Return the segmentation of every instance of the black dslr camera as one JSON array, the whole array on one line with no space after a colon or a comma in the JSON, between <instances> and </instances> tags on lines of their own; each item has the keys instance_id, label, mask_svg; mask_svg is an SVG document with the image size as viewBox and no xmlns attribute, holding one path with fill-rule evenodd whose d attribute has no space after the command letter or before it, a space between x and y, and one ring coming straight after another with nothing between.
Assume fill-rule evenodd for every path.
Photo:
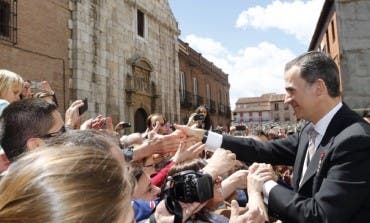
<instances>
[{"instance_id":1,"label":"black dslr camera","mask_svg":"<svg viewBox=\"0 0 370 223\"><path fill-rule=\"evenodd\" d=\"M196 121L203 121L204 119L204 115L199 113L195 115L194 114L193 120Z\"/></svg>"},{"instance_id":2,"label":"black dslr camera","mask_svg":"<svg viewBox=\"0 0 370 223\"><path fill-rule=\"evenodd\" d=\"M213 188L214 186L212 177L208 174L204 174L197 171L191 170L186 170L188 171L183 171L172 176L172 182L171 186L168 191L170 196L175 200L180 201L186 203L199 202L203 202L213 198L214 194L213 193Z\"/></svg>"}]
</instances>

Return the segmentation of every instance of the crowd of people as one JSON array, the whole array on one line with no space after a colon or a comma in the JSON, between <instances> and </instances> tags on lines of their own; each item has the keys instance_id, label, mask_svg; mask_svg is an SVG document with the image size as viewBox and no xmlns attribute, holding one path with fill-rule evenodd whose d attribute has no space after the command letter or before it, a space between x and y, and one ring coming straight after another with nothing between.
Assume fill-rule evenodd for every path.
<instances>
[{"instance_id":1,"label":"crowd of people","mask_svg":"<svg viewBox=\"0 0 370 223\"><path fill-rule=\"evenodd\" d=\"M75 100L63 115L59 112L55 94L47 81L41 82L37 93L32 90L33 82L23 80L21 76L8 70L0 70L0 132L1 146L8 161L2 163L0 185L0 222L169 222L229 222L234 223L257 222L362 222L370 220L370 199L367 195L370 190L370 126L365 119L349 109L341 100L337 67L332 59L321 52L308 52L287 63L285 71L286 102L292 106L298 119L304 119L306 123L300 132L288 133L285 129L274 126L265 134L255 134L247 128L230 127L230 135L212 128L207 106L200 106L190 117L187 125L170 125L163 114L153 113L147 119L147 130L143 133L121 134L123 123L114 124L110 117L97 116L86 119L79 109L85 105L83 100ZM242 137L234 133L243 131Z\"/></svg>"}]
</instances>

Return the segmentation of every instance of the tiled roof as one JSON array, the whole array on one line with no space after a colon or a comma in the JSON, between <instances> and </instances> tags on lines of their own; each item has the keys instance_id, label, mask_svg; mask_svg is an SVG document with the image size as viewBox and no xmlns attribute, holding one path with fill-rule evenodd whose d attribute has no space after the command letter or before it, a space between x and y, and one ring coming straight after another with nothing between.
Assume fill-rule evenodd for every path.
<instances>
[{"instance_id":1,"label":"tiled roof","mask_svg":"<svg viewBox=\"0 0 370 223\"><path fill-rule=\"evenodd\" d=\"M268 93L269 94L264 94L259 97L253 97L243 98L239 98L236 103L237 104L246 104L250 103L265 102L271 102L280 101L284 101L285 95L286 94L282 94Z\"/></svg>"}]
</instances>

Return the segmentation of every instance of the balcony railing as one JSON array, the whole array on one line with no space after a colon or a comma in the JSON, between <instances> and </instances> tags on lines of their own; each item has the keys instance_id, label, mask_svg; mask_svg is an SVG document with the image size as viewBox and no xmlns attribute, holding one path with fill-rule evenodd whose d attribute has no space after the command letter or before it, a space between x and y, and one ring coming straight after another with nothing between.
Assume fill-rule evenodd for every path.
<instances>
[{"instance_id":1,"label":"balcony railing","mask_svg":"<svg viewBox=\"0 0 370 223\"><path fill-rule=\"evenodd\" d=\"M186 91L181 91L180 89L180 103L182 108L189 108L193 105L192 101L193 103L193 96L192 92Z\"/></svg>"},{"instance_id":2,"label":"balcony railing","mask_svg":"<svg viewBox=\"0 0 370 223\"><path fill-rule=\"evenodd\" d=\"M230 106L226 106L226 112L225 116L229 118L231 118L231 110Z\"/></svg>"},{"instance_id":3,"label":"balcony railing","mask_svg":"<svg viewBox=\"0 0 370 223\"><path fill-rule=\"evenodd\" d=\"M214 114L216 111L216 104L214 100L210 100L210 106L209 110L211 114Z\"/></svg>"},{"instance_id":4,"label":"balcony railing","mask_svg":"<svg viewBox=\"0 0 370 223\"><path fill-rule=\"evenodd\" d=\"M203 97L202 97L198 95L193 95L194 99L193 101L194 101L193 107L196 108L204 103Z\"/></svg>"},{"instance_id":5,"label":"balcony railing","mask_svg":"<svg viewBox=\"0 0 370 223\"><path fill-rule=\"evenodd\" d=\"M221 104L219 104L218 107L218 111L219 115L224 115L226 111L225 110L225 105Z\"/></svg>"}]
</instances>

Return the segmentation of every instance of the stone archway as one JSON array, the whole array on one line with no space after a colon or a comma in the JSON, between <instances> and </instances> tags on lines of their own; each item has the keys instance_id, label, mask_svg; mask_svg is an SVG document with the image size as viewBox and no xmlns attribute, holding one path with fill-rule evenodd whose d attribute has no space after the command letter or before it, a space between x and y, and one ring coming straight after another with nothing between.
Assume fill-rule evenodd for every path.
<instances>
[{"instance_id":1,"label":"stone archway","mask_svg":"<svg viewBox=\"0 0 370 223\"><path fill-rule=\"evenodd\" d=\"M136 110L134 117L134 132L138 132L142 133L145 132L146 128L146 120L148 116L146 111L142 108L140 108Z\"/></svg>"}]
</instances>

